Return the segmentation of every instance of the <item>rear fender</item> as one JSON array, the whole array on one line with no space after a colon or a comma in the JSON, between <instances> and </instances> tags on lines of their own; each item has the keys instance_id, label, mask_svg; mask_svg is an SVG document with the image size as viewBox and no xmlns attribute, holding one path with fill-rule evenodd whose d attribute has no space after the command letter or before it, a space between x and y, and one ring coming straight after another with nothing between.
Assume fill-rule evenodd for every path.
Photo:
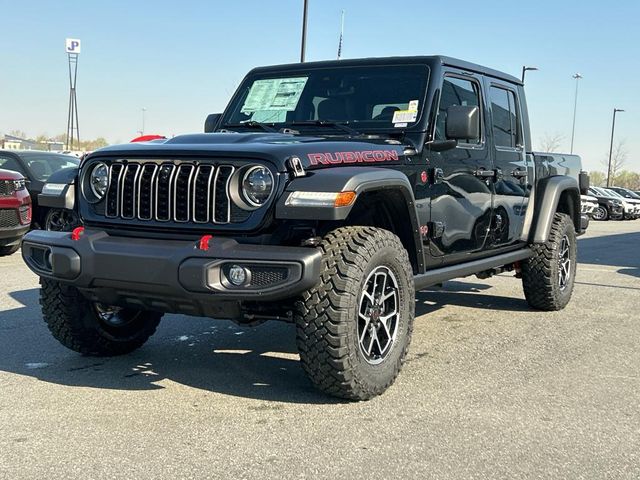
<instances>
[{"instance_id":1,"label":"rear fender","mask_svg":"<svg viewBox=\"0 0 640 480\"><path fill-rule=\"evenodd\" d=\"M535 243L545 243L549 236L555 213L559 212L569 214L574 224L576 232L580 232L582 228L580 214L580 193L578 181L574 178L569 176L554 176L540 179L534 193L534 214L531 231L523 239Z\"/></svg>"}]
</instances>

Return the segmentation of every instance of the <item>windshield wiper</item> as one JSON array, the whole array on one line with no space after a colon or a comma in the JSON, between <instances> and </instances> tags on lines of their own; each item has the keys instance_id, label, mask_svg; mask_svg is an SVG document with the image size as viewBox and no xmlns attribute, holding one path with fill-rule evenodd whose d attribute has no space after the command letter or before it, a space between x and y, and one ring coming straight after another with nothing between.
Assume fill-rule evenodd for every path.
<instances>
[{"instance_id":1,"label":"windshield wiper","mask_svg":"<svg viewBox=\"0 0 640 480\"><path fill-rule=\"evenodd\" d=\"M330 127L334 127L347 133L354 136L358 136L362 135L362 133L350 127L344 122L339 122L323 120L309 120L307 121L297 121L291 122L291 125L296 126L301 126L308 125L313 126Z\"/></svg>"},{"instance_id":2,"label":"windshield wiper","mask_svg":"<svg viewBox=\"0 0 640 480\"><path fill-rule=\"evenodd\" d=\"M244 127L257 128L261 129L266 132L274 133L278 131L267 124L251 120L246 122L234 123L229 123L222 125L222 128L230 127L233 128Z\"/></svg>"}]
</instances>

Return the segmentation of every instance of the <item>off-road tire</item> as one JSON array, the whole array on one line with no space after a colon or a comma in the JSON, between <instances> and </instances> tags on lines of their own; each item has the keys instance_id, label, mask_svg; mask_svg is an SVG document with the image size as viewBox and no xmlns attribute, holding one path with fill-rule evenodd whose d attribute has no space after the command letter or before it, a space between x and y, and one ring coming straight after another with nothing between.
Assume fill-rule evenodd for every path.
<instances>
[{"instance_id":1,"label":"off-road tire","mask_svg":"<svg viewBox=\"0 0 640 480\"><path fill-rule=\"evenodd\" d=\"M325 236L320 244L323 254L321 276L317 285L305 292L296 304L295 318L297 334L297 343L303 369L316 387L327 394L351 400L367 400L384 392L395 380L405 359L410 342L415 311L415 293L412 268L407 253L398 237L386 230L370 227L343 227L332 231ZM367 361L360 348L358 332L358 314L366 280L373 270L382 266L390 270L397 282L397 307L398 311L396 336L381 363L373 365Z\"/></svg>"},{"instance_id":2,"label":"off-road tire","mask_svg":"<svg viewBox=\"0 0 640 480\"><path fill-rule=\"evenodd\" d=\"M522 264L522 278L525 297L530 306L539 310L554 311L563 309L570 300L574 286L576 269L577 244L574 224L568 215L556 212L548 239L544 244L535 244L530 246L535 254ZM570 274L566 287L562 288L559 276L560 267L559 263L562 240L566 235L569 242Z\"/></svg>"},{"instance_id":3,"label":"off-road tire","mask_svg":"<svg viewBox=\"0 0 640 480\"><path fill-rule=\"evenodd\" d=\"M7 256L11 255L16 252L20 249L20 245L19 243L17 244L8 246L4 246L0 247L0 256Z\"/></svg>"},{"instance_id":4,"label":"off-road tire","mask_svg":"<svg viewBox=\"0 0 640 480\"><path fill-rule=\"evenodd\" d=\"M135 313L131 323L121 327L115 328L108 325L101 321L93 303L86 299L75 287L63 284L49 279L41 278L40 303L42 308L44 319L53 336L64 346L83 355L96 356L113 356L127 354L142 346L155 331L162 316L161 313L141 311Z\"/></svg>"}]
</instances>

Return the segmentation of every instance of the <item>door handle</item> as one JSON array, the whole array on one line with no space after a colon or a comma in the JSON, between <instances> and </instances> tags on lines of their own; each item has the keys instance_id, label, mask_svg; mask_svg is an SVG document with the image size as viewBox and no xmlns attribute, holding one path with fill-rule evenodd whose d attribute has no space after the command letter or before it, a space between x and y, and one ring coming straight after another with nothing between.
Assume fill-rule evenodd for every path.
<instances>
[{"instance_id":1,"label":"door handle","mask_svg":"<svg viewBox=\"0 0 640 480\"><path fill-rule=\"evenodd\" d=\"M474 172L475 177L486 178L492 178L494 177L496 172L493 170L479 169Z\"/></svg>"},{"instance_id":2,"label":"door handle","mask_svg":"<svg viewBox=\"0 0 640 480\"><path fill-rule=\"evenodd\" d=\"M511 175L516 178L523 178L527 177L528 173L527 170L526 170L518 168L511 172Z\"/></svg>"}]
</instances>

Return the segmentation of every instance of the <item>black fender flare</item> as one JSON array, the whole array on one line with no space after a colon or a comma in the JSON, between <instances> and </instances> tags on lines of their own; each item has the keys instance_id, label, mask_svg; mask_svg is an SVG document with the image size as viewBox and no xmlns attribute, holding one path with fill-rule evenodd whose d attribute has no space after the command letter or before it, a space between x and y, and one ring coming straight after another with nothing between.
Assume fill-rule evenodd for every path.
<instances>
[{"instance_id":1,"label":"black fender flare","mask_svg":"<svg viewBox=\"0 0 640 480\"><path fill-rule=\"evenodd\" d=\"M303 220L336 221L346 220L361 194L374 191L395 190L401 194L408 211L419 271L424 268L424 253L413 189L407 176L399 170L377 167L336 167L336 168L307 171L305 176L296 178L290 182L276 204L275 215L276 219ZM325 206L319 207L287 205L287 200L291 192L297 191L314 192L343 192L352 191L356 192L356 199L351 205L343 207Z\"/></svg>"},{"instance_id":2,"label":"black fender flare","mask_svg":"<svg viewBox=\"0 0 640 480\"><path fill-rule=\"evenodd\" d=\"M563 207L570 207L567 205L560 205L560 200L564 193L568 193L568 199L571 203L571 207L567 209L571 216L577 232L581 230L581 224L580 191L578 182L575 178L564 175L558 175L541 179L536 186L534 193L534 213L529 237L531 242L536 243L542 243L546 242L549 236L555 213L562 210Z\"/></svg>"},{"instance_id":3,"label":"black fender flare","mask_svg":"<svg viewBox=\"0 0 640 480\"><path fill-rule=\"evenodd\" d=\"M73 210L75 207L75 196L76 190L75 185L79 170L77 167L74 167L61 170L52 174L44 185L50 184L65 185L60 191L55 193L40 193L38 196L38 205L42 207Z\"/></svg>"}]
</instances>

